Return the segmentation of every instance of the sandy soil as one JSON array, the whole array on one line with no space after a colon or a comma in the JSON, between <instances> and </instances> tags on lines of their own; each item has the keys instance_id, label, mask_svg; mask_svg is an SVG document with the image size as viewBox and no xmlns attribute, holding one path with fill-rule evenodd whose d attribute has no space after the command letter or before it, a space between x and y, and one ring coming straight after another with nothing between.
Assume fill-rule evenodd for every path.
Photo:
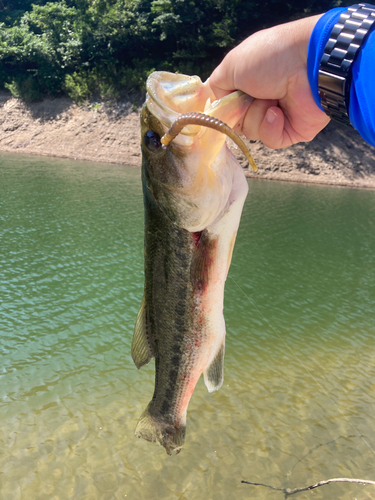
<instances>
[{"instance_id":1,"label":"sandy soil","mask_svg":"<svg viewBox=\"0 0 375 500\"><path fill-rule=\"evenodd\" d=\"M47 99L40 103L26 104L5 93L0 93L0 151L50 156L115 163L139 167L141 163L139 117L139 110L128 99L112 105L104 103L92 103L82 106L78 106L68 99ZM364 142L355 130L332 122L310 143L299 144L287 149L277 151L268 149L259 142L252 142L249 147L260 171L255 174L246 167L245 159L238 151L234 150L249 177L278 180L343 185L375 189L375 149Z\"/></svg>"}]
</instances>

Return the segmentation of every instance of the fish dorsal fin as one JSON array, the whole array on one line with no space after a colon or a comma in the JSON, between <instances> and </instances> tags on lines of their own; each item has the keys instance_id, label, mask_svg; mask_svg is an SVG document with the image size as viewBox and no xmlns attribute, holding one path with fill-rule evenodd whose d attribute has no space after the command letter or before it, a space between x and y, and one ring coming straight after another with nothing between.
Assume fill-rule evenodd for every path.
<instances>
[{"instance_id":1,"label":"fish dorsal fin","mask_svg":"<svg viewBox=\"0 0 375 500\"><path fill-rule=\"evenodd\" d=\"M204 372L204 378L205 384L209 392L212 392L219 389L222 386L224 378L224 357L225 347L224 340L220 347L218 352L212 362Z\"/></svg>"},{"instance_id":2,"label":"fish dorsal fin","mask_svg":"<svg viewBox=\"0 0 375 500\"><path fill-rule=\"evenodd\" d=\"M139 369L146 364L148 364L154 356L154 354L147 337L146 320L146 316L145 297L143 297L139 312L136 321L134 333L132 342L131 353L133 360L137 368Z\"/></svg>"}]
</instances>

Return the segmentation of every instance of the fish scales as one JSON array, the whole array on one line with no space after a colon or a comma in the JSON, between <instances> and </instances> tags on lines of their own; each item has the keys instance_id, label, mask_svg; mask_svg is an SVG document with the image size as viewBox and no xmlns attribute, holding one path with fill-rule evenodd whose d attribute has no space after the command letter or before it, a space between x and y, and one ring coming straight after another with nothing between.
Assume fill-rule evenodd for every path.
<instances>
[{"instance_id":1,"label":"fish scales","mask_svg":"<svg viewBox=\"0 0 375 500\"><path fill-rule=\"evenodd\" d=\"M210 89L195 78L156 72L148 78L148 98L141 114L142 142L142 176L145 216L145 280L144 295L136 323L132 346L132 356L138 369L155 357L155 385L153 397L138 421L135 435L163 446L169 454L180 451L185 439L187 406L196 384L202 372L209 391L217 390L223 384L223 365L225 345L225 324L223 316L223 303L224 285L229 266L242 208L247 192L247 184L242 171L227 148L220 133L200 133L201 128L190 129L188 138L182 132L167 148L161 145L160 138L176 112L165 106L158 83L165 81L167 91L171 93L170 79L178 84L167 104L177 101L177 111L185 112L187 107L200 110L209 102ZM224 98L222 106L213 107L212 115L218 118L229 117L233 126L249 102L239 92L234 97Z\"/></svg>"},{"instance_id":2,"label":"fish scales","mask_svg":"<svg viewBox=\"0 0 375 500\"><path fill-rule=\"evenodd\" d=\"M163 424L176 439L171 445L179 444L185 436L185 424L179 422L178 413L189 394L189 387L194 386L201 373L196 373L193 368L198 354L197 349L204 341L203 318L201 299L204 287L204 277L199 276L199 250L209 252L209 242L202 236L196 245L192 234L172 223L158 207L150 201L145 182L145 292L146 326L149 342L153 347L155 359L155 385L154 394L147 410L149 415ZM169 452L168 435L163 435L163 442ZM185 408L181 411L184 415Z\"/></svg>"}]
</instances>

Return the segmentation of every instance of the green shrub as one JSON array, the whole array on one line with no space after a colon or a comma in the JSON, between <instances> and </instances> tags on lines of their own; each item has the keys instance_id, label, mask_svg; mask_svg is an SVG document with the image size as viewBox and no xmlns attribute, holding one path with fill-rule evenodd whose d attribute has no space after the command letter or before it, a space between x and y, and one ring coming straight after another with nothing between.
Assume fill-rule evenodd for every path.
<instances>
[{"instance_id":1,"label":"green shrub","mask_svg":"<svg viewBox=\"0 0 375 500\"><path fill-rule=\"evenodd\" d=\"M147 78L155 69L152 65L152 61L147 61L141 62L137 60L133 62L135 67L126 67L121 70L121 75L119 83L121 87L129 91L139 90L144 91Z\"/></svg>"},{"instance_id":2,"label":"green shrub","mask_svg":"<svg viewBox=\"0 0 375 500\"><path fill-rule=\"evenodd\" d=\"M109 101L114 101L118 99L119 95L119 91L114 84L106 82L103 82L99 83L99 94L101 98L101 99Z\"/></svg>"},{"instance_id":3,"label":"green shrub","mask_svg":"<svg viewBox=\"0 0 375 500\"><path fill-rule=\"evenodd\" d=\"M349 4L348 0L290 0L286 2L279 0L165 0L47 0L0 0L0 86L27 100L35 100L46 94L58 95L63 92L78 102L82 102L95 92L106 100L115 100L122 91L144 91L147 77L153 69L199 75L203 79L207 78L214 68L231 48L258 29L327 10L332 7Z\"/></svg>"},{"instance_id":4,"label":"green shrub","mask_svg":"<svg viewBox=\"0 0 375 500\"><path fill-rule=\"evenodd\" d=\"M14 97L30 102L41 100L42 96L38 85L36 80L31 75L25 78L19 77L15 79L9 83L5 83L4 87L9 90Z\"/></svg>"},{"instance_id":5,"label":"green shrub","mask_svg":"<svg viewBox=\"0 0 375 500\"><path fill-rule=\"evenodd\" d=\"M82 72L73 72L75 73L66 75L64 83L63 88L66 94L72 99L80 104L92 94L92 80L89 74Z\"/></svg>"}]
</instances>

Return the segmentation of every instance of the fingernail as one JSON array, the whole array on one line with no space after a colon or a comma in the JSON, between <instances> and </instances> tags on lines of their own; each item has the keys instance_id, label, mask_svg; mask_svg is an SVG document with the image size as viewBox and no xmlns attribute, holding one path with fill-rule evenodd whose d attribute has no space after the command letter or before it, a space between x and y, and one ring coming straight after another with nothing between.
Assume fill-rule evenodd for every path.
<instances>
[{"instance_id":1,"label":"fingernail","mask_svg":"<svg viewBox=\"0 0 375 500\"><path fill-rule=\"evenodd\" d=\"M266 119L268 123L272 124L274 121L277 115L272 109L268 109L266 115Z\"/></svg>"}]
</instances>

